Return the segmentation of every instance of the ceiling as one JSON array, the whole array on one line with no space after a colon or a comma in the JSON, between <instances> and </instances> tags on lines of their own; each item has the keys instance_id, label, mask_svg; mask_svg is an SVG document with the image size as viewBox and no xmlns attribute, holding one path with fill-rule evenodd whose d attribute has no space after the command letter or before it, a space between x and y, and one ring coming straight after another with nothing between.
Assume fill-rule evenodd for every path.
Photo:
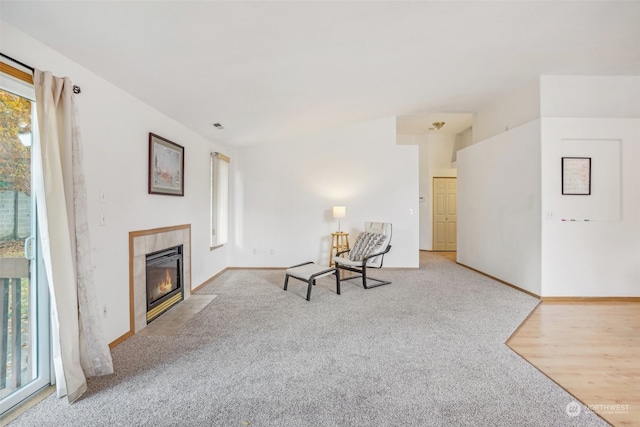
<instances>
[{"instance_id":1,"label":"ceiling","mask_svg":"<svg viewBox=\"0 0 640 427\"><path fill-rule=\"evenodd\" d=\"M410 135L420 135L434 133L453 135L457 134L467 129L472 126L473 118L473 114L467 113L445 113L440 112L436 113L427 113L412 115L397 116L396 128L397 134ZM436 122L445 123L438 129L435 125Z\"/></svg>"},{"instance_id":2,"label":"ceiling","mask_svg":"<svg viewBox=\"0 0 640 427\"><path fill-rule=\"evenodd\" d=\"M440 114L470 114L507 92L531 82L540 75L640 75L640 1L468 1L260 1L1 1L0 18L212 141L235 145L251 144L289 138L350 123L394 116L404 117L399 125L413 123L413 133L421 116L428 126ZM221 131L211 125L218 122L225 127Z\"/></svg>"}]
</instances>

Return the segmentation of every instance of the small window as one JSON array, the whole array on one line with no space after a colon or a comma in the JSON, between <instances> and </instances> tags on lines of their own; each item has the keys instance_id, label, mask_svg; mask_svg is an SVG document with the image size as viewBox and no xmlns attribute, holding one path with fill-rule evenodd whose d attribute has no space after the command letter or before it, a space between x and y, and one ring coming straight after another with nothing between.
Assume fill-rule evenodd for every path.
<instances>
[{"instance_id":1,"label":"small window","mask_svg":"<svg viewBox=\"0 0 640 427\"><path fill-rule=\"evenodd\" d=\"M228 240L228 221L229 199L229 167L230 159L226 156L220 153L211 153L211 241L210 245L212 249L225 244Z\"/></svg>"}]
</instances>

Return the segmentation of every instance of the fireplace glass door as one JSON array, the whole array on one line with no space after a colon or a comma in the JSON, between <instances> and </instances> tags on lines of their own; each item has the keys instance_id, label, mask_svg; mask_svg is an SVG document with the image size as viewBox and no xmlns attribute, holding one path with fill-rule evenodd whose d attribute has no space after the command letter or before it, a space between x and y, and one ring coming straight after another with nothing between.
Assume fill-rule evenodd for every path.
<instances>
[{"instance_id":1,"label":"fireplace glass door","mask_svg":"<svg viewBox=\"0 0 640 427\"><path fill-rule=\"evenodd\" d=\"M153 320L158 316L183 299L182 276L182 245L147 255L146 262L147 317L147 323Z\"/></svg>"}]
</instances>

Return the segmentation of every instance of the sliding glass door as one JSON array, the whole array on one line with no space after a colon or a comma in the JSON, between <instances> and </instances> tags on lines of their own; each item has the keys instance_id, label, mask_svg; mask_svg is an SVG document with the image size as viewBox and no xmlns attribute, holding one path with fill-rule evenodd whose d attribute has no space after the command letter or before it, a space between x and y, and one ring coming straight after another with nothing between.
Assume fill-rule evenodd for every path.
<instances>
[{"instance_id":1,"label":"sliding glass door","mask_svg":"<svg viewBox=\"0 0 640 427\"><path fill-rule=\"evenodd\" d=\"M33 175L31 155L33 145L37 143L37 122L35 118L34 86L1 73L0 78L0 416L50 383L49 318L48 292L45 279L40 278L35 202L31 184Z\"/></svg>"}]
</instances>

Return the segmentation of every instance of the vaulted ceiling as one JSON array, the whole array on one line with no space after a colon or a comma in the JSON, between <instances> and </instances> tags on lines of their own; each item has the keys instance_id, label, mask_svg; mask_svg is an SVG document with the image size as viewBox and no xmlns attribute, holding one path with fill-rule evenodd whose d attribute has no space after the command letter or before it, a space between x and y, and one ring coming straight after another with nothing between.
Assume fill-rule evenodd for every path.
<instances>
[{"instance_id":1,"label":"vaulted ceiling","mask_svg":"<svg viewBox=\"0 0 640 427\"><path fill-rule=\"evenodd\" d=\"M583 75L640 75L640 2L632 1L282 1L0 1L0 19L35 38L212 141L241 145L277 140L355 122L393 116L411 116L401 121L414 127L423 115L428 123L440 113L472 113L503 94L546 74ZM220 122L225 130L218 130L211 124Z\"/></svg>"}]
</instances>

